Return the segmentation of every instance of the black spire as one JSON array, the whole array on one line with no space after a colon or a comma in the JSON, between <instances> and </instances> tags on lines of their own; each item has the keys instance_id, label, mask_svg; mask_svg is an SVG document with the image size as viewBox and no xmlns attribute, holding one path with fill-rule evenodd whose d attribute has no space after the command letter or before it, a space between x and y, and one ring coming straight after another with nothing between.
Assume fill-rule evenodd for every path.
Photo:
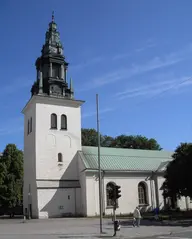
<instances>
[{"instance_id":1,"label":"black spire","mask_svg":"<svg viewBox=\"0 0 192 239\"><path fill-rule=\"evenodd\" d=\"M32 95L37 94L43 94L51 96L55 96L67 98L73 98L73 89L70 87L68 87L67 78L67 72L68 64L65 60L63 53L63 48L62 44L60 40L60 35L57 29L57 25L54 18L54 11L52 14L52 20L49 24L49 28L46 32L45 38L45 42L42 48L41 55L36 61L37 78L35 82L32 87L31 91Z\"/></svg>"},{"instance_id":2,"label":"black spire","mask_svg":"<svg viewBox=\"0 0 192 239\"><path fill-rule=\"evenodd\" d=\"M52 11L52 22L54 22L54 11Z\"/></svg>"}]
</instances>

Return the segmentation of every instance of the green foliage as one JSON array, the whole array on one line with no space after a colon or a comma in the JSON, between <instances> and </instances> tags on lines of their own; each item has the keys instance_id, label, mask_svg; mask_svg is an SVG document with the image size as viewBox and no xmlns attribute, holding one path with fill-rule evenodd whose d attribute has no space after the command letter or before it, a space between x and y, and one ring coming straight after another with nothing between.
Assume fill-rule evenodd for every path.
<instances>
[{"instance_id":1,"label":"green foliage","mask_svg":"<svg viewBox=\"0 0 192 239\"><path fill-rule=\"evenodd\" d=\"M139 135L134 136L132 135L129 136L125 135L120 135L116 137L113 137L105 135L100 135L100 142L102 147L114 147L125 148L142 149L157 150L161 150L161 148L160 146L155 139L149 139L143 136ZM95 129L82 129L82 145L87 146L97 146L98 142L97 137L98 139L97 132Z\"/></svg>"},{"instance_id":2,"label":"green foliage","mask_svg":"<svg viewBox=\"0 0 192 239\"><path fill-rule=\"evenodd\" d=\"M173 157L173 161L170 162L167 168L165 175L165 181L163 185L164 189L164 195L167 196L174 196L174 195L178 197L183 196L188 196L192 197L192 186L191 182L192 178L191 170L192 166L192 143L181 143L176 149L172 157Z\"/></svg>"},{"instance_id":3,"label":"green foliage","mask_svg":"<svg viewBox=\"0 0 192 239\"><path fill-rule=\"evenodd\" d=\"M0 159L0 206L11 208L16 206L21 200L22 202L22 197L23 175L23 152L20 150L18 150L15 144L8 144L5 149L1 158Z\"/></svg>"},{"instance_id":4,"label":"green foliage","mask_svg":"<svg viewBox=\"0 0 192 239\"><path fill-rule=\"evenodd\" d=\"M89 146L96 146L97 144L97 133L95 129L82 129L82 145Z\"/></svg>"}]
</instances>

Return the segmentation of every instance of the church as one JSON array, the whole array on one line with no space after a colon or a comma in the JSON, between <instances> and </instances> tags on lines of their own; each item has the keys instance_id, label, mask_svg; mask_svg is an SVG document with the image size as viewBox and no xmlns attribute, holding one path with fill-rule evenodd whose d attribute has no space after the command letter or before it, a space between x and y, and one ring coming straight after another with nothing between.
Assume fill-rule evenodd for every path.
<instances>
[{"instance_id":1,"label":"church","mask_svg":"<svg viewBox=\"0 0 192 239\"><path fill-rule=\"evenodd\" d=\"M45 36L45 41L41 51L41 56L37 59L35 63L37 75L34 83L31 89L31 97L21 112L24 114L24 177L23 200L24 213L31 218L52 218L70 216L81 216L86 217L99 215L99 193L98 170L98 151L97 147L82 146L81 141L81 108L85 101L75 99L72 80L68 79L67 74L68 64L65 59L63 48L59 33L53 16ZM167 165L172 158L172 152L147 150L124 149L118 148L101 148L102 199L102 211L103 215L112 214L112 204L109 198L109 191L110 185L117 185L121 186L121 196L118 200L117 214L125 214L132 213L135 207L139 206L142 211L152 210L157 207L164 209L169 202L163 197L162 184L164 180L163 175ZM176 206L182 209L190 208L192 204L189 198L182 198L176 202Z\"/></svg>"}]
</instances>

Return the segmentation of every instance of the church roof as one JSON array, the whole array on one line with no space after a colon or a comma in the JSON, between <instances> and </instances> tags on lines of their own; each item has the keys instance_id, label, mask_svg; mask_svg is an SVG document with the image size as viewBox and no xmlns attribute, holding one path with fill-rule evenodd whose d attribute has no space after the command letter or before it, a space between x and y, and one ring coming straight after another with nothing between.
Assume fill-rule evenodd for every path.
<instances>
[{"instance_id":1,"label":"church roof","mask_svg":"<svg viewBox=\"0 0 192 239\"><path fill-rule=\"evenodd\" d=\"M164 151L148 150L127 149L121 148L114 148L100 147L101 163L101 169L105 171L145 171L143 172L150 171L157 171L161 172L165 170L168 163L172 160L172 156L173 152ZM82 159L87 170L98 170L98 147L83 146L81 151L79 152Z\"/></svg>"}]
</instances>

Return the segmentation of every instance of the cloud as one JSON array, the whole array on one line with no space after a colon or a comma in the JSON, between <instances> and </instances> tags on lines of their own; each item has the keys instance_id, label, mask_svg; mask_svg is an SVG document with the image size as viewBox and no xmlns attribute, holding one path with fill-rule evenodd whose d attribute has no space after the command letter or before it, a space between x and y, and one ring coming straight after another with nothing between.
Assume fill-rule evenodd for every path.
<instances>
[{"instance_id":1,"label":"cloud","mask_svg":"<svg viewBox=\"0 0 192 239\"><path fill-rule=\"evenodd\" d=\"M113 108L104 108L106 109L99 110L99 115L101 115L105 113L110 112L116 110ZM90 112L83 114L82 115L83 118L91 117L95 115L96 115L97 112L95 111L91 111L93 112Z\"/></svg>"},{"instance_id":2,"label":"cloud","mask_svg":"<svg viewBox=\"0 0 192 239\"><path fill-rule=\"evenodd\" d=\"M82 87L81 91L84 91L92 89L99 87L118 81L130 78L130 77L148 72L162 68L173 65L185 59L175 53L171 53L163 57L155 57L146 63L142 65L138 65L134 64L129 68L123 68L113 72L108 73L100 77L93 79L91 83L86 85L85 87Z\"/></svg>"},{"instance_id":3,"label":"cloud","mask_svg":"<svg viewBox=\"0 0 192 239\"><path fill-rule=\"evenodd\" d=\"M149 48L155 47L156 45L150 38L146 43L146 45L142 47L136 49L132 52L126 53L128 52L121 53L111 57L107 56L101 56L90 59L89 60L87 56L83 56L83 58L87 57L87 59L83 61L85 62L72 66L74 65L71 65L71 69L75 70L79 70L86 67L93 65L97 63L99 63L103 61L119 60L120 59L126 58L134 54L134 53L138 53L142 51L147 50Z\"/></svg>"},{"instance_id":4,"label":"cloud","mask_svg":"<svg viewBox=\"0 0 192 239\"><path fill-rule=\"evenodd\" d=\"M143 86L140 86L136 88L128 88L128 89L121 92L116 93L116 97L120 100L127 99L125 98L144 97L150 97L158 95L166 92L171 90L173 91L178 89L182 87L188 86L188 85L192 84L192 78L185 76L186 77L175 78L171 78L173 79L157 82L152 84L148 84Z\"/></svg>"},{"instance_id":5,"label":"cloud","mask_svg":"<svg viewBox=\"0 0 192 239\"><path fill-rule=\"evenodd\" d=\"M122 54L118 54L112 57L112 60L118 60L128 57L132 55L132 53L120 53Z\"/></svg>"},{"instance_id":6,"label":"cloud","mask_svg":"<svg viewBox=\"0 0 192 239\"><path fill-rule=\"evenodd\" d=\"M156 47L157 45L156 44L152 42L148 42L146 46L139 48L138 47L135 51L137 52L141 52L146 50L150 48Z\"/></svg>"},{"instance_id":7,"label":"cloud","mask_svg":"<svg viewBox=\"0 0 192 239\"><path fill-rule=\"evenodd\" d=\"M149 39L144 46L136 49L131 52L127 53L126 52L119 54L115 55L117 56L112 57L112 60L119 60L125 58L126 58L135 54L135 53L139 53L146 50L150 48L152 48L158 45L155 44L157 43L155 43L150 39Z\"/></svg>"}]
</instances>

